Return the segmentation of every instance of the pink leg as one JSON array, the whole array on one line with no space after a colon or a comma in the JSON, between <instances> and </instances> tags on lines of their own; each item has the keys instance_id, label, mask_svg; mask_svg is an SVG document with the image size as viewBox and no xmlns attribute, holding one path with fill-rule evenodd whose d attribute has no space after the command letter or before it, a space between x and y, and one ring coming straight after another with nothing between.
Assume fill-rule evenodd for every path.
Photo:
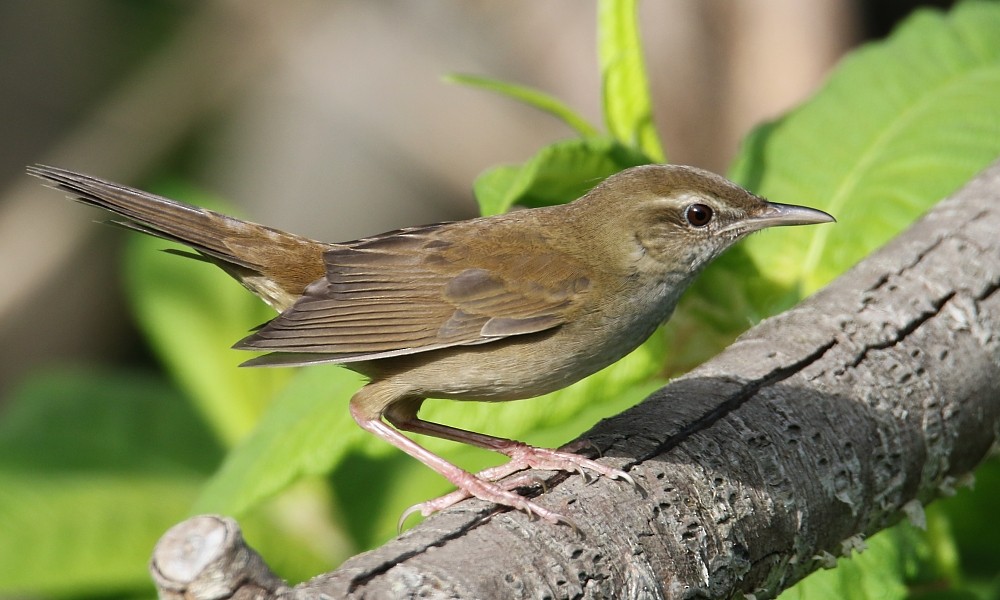
<instances>
[{"instance_id":1,"label":"pink leg","mask_svg":"<svg viewBox=\"0 0 1000 600\"><path fill-rule=\"evenodd\" d=\"M544 470L578 472L585 474L589 471L611 478L624 480L634 486L635 482L628 474L574 453L588 444L584 442L578 442L556 450L531 446L521 442L482 434L422 420L416 417L415 405L401 404L389 406L385 412L385 418L398 429L455 441L498 452L512 459L505 464L483 470L474 476L477 480L494 482L529 468ZM479 496L466 486L456 484L459 489L446 495L414 506L403 513L400 524L411 514L418 511L425 516L448 507L471 496ZM500 486L505 490L512 490L530 483L532 478L520 477L510 481L501 482Z\"/></svg>"},{"instance_id":2,"label":"pink leg","mask_svg":"<svg viewBox=\"0 0 1000 600\"><path fill-rule=\"evenodd\" d=\"M409 406L392 405L385 412L385 418L398 429L415 433L428 435L491 450L506 455L511 459L508 463L482 471L479 476L493 481L528 468L545 470L579 472L585 474L585 470L614 479L621 479L635 485L634 481L626 472L612 468L574 453L587 446L587 442L579 442L565 446L558 450L536 447L514 440L496 437L422 420L417 417Z\"/></svg>"},{"instance_id":3,"label":"pink leg","mask_svg":"<svg viewBox=\"0 0 1000 600\"><path fill-rule=\"evenodd\" d=\"M536 515L552 523L571 523L565 517L530 501L524 497L492 482L478 478L474 475L446 461L442 458L420 446L391 427L380 419L369 417L363 407L352 401L351 406L351 414L362 428L392 444L439 473L466 494L487 501L524 511L529 514ZM432 501L417 506L425 517L442 508L434 505ZM413 512L412 508L405 513L400 522Z\"/></svg>"}]
</instances>

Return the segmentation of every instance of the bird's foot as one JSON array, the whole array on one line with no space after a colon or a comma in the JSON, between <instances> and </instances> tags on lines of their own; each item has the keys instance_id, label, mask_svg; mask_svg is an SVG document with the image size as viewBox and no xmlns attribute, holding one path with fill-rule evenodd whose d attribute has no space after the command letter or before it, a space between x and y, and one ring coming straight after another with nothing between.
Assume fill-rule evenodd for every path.
<instances>
[{"instance_id":1,"label":"bird's foot","mask_svg":"<svg viewBox=\"0 0 1000 600\"><path fill-rule=\"evenodd\" d=\"M579 440L556 449L541 448L514 441L510 441L495 450L510 457L510 461L500 466L485 470L478 475L494 481L528 468L541 470L575 472L587 477L591 474L625 481L635 487L635 482L629 474L622 470L610 467L578 454L579 450L594 446L589 440Z\"/></svg>"},{"instance_id":2,"label":"bird's foot","mask_svg":"<svg viewBox=\"0 0 1000 600\"><path fill-rule=\"evenodd\" d=\"M486 469L463 479L456 490L446 495L411 506L400 516L399 529L409 516L418 512L425 517L472 497L517 509L542 518L549 522L573 525L566 517L533 503L513 490L540 484L544 487L546 481L537 475L525 473L515 477L511 476L527 469L574 472L583 474L586 478L591 473L628 482L631 486L636 486L634 479L623 470L612 468L580 455L574 452L593 445L587 440L578 441L556 449L539 448L515 441L504 440L505 444L491 448L506 455L511 459L507 463Z\"/></svg>"},{"instance_id":3,"label":"bird's foot","mask_svg":"<svg viewBox=\"0 0 1000 600\"><path fill-rule=\"evenodd\" d=\"M544 480L531 474L523 474L500 482L496 482L483 477L483 474L496 468L486 470L476 475L468 474L468 479L458 484L459 488L451 493L411 506L402 513L397 524L397 532L401 532L403 525L409 516L418 513L425 517L454 505L463 500L475 497L486 501L516 509L554 524L566 524L576 529L575 525L565 516L535 503L513 490L520 488L545 484Z\"/></svg>"}]
</instances>

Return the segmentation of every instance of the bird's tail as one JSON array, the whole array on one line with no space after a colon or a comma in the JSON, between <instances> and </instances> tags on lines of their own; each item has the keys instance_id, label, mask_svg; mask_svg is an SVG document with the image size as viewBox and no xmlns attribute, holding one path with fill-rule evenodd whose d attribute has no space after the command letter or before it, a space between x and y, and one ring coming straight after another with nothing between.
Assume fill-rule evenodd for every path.
<instances>
[{"instance_id":1,"label":"bird's tail","mask_svg":"<svg viewBox=\"0 0 1000 600\"><path fill-rule=\"evenodd\" d=\"M109 181L63 169L39 165L28 168L28 173L52 183L54 188L67 192L76 200L110 211L123 218L112 223L188 246L219 266L278 311L288 308L309 284L325 275L323 255L330 245L172 200Z\"/></svg>"}]
</instances>

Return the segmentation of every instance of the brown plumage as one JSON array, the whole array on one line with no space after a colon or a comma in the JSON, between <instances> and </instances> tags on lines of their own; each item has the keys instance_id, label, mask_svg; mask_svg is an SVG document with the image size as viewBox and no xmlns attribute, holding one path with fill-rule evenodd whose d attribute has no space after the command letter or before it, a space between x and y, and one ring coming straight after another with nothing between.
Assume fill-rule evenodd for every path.
<instances>
[{"instance_id":1,"label":"brown plumage","mask_svg":"<svg viewBox=\"0 0 1000 600\"><path fill-rule=\"evenodd\" d=\"M417 458L456 484L459 492L414 507L427 515L469 495L531 512L551 521L565 520L561 515L527 500L496 480L528 467L588 471L629 480L628 474L569 452L549 450L424 421L416 414L427 397L496 401L531 397L559 389L618 360L645 340L671 313L681 293L701 269L739 239L764 227L828 222L834 219L822 211L767 202L719 176L693 167L652 165L629 169L605 180L582 198L567 205L517 211L505 215L402 229L350 242L322 243L67 170L37 165L28 171L81 201L117 213L126 227L187 245L214 262L281 313L235 346L240 349L270 351L246 364L256 366L298 365L322 362L340 363L372 379L351 400L350 411L359 425ZM442 460L399 433L403 429L488 448L511 456L509 464L474 475Z\"/></svg>"}]
</instances>

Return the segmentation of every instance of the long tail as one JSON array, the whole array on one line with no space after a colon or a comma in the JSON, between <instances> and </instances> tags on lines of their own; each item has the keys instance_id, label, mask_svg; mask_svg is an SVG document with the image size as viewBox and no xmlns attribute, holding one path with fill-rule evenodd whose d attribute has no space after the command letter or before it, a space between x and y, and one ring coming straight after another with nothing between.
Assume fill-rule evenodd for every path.
<instances>
[{"instance_id":1,"label":"long tail","mask_svg":"<svg viewBox=\"0 0 1000 600\"><path fill-rule=\"evenodd\" d=\"M107 210L124 218L112 222L132 229L189 246L219 266L277 310L282 311L290 306L302 293L307 285L325 276L323 254L331 245L189 205L98 178L59 168L38 165L28 168L28 173L52 183L54 188L67 192L76 200Z\"/></svg>"}]
</instances>

